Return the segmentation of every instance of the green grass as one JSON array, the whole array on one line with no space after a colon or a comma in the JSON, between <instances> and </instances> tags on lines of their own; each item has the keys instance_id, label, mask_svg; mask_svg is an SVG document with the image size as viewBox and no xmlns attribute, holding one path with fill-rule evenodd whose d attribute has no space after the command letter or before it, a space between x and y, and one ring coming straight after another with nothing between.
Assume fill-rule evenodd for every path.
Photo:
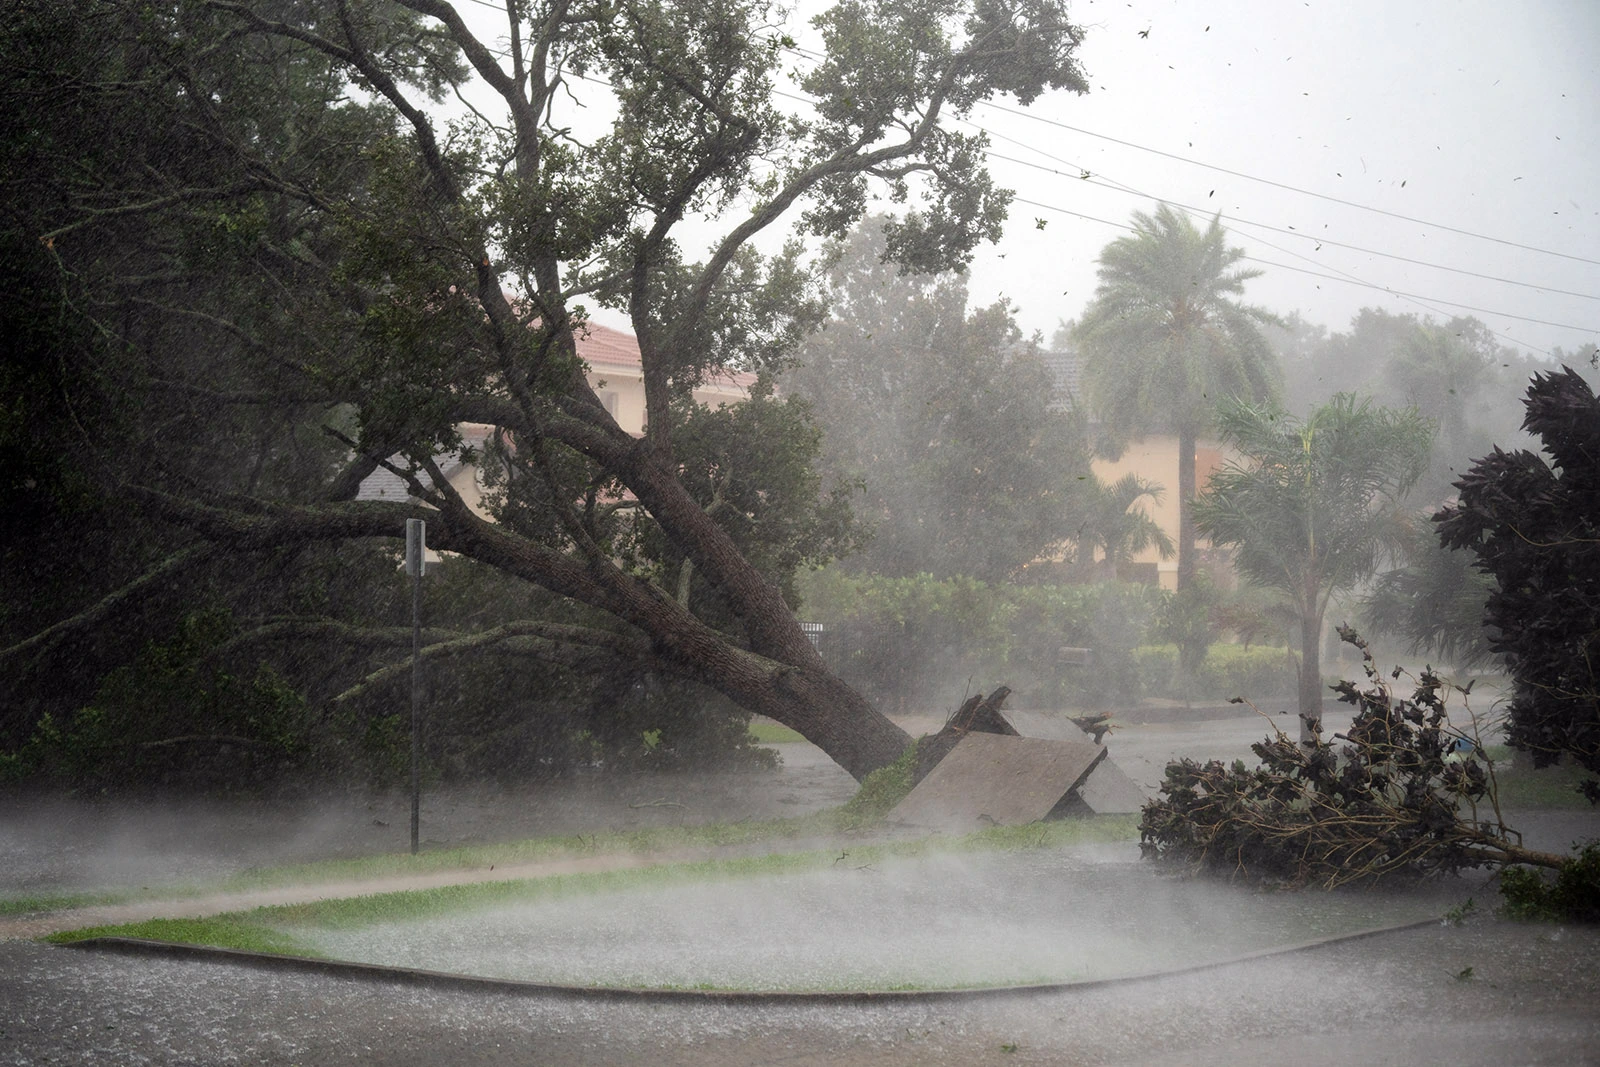
<instances>
[{"instance_id":1,"label":"green grass","mask_svg":"<svg viewBox=\"0 0 1600 1067\"><path fill-rule=\"evenodd\" d=\"M1500 804L1514 809L1592 809L1592 805L1577 789L1579 783L1592 776L1576 765L1553 766L1538 770L1512 770L1508 756L1496 757L1492 747L1488 753L1495 762L1495 776Z\"/></svg>"},{"instance_id":2,"label":"green grass","mask_svg":"<svg viewBox=\"0 0 1600 1067\"><path fill-rule=\"evenodd\" d=\"M418 854L398 853L251 869L214 882L160 886L135 890L63 894L35 894L23 897L0 898L0 916L154 899L173 900L216 894L343 881L360 881L448 870L472 870L607 854L653 855L695 848L748 845L841 833L859 828L859 821L843 815L837 808L801 817L542 837L513 842L424 851Z\"/></svg>"},{"instance_id":3,"label":"green grass","mask_svg":"<svg viewBox=\"0 0 1600 1067\"><path fill-rule=\"evenodd\" d=\"M124 902L130 899L130 894L111 892L77 893L45 894L0 898L0 918Z\"/></svg>"},{"instance_id":4,"label":"green grass","mask_svg":"<svg viewBox=\"0 0 1600 1067\"><path fill-rule=\"evenodd\" d=\"M870 865L891 858L911 858L933 854L1056 848L1069 844L1129 840L1138 832L1136 816L1100 816L1019 827L994 828L958 837L931 837L906 841L813 850L506 881L473 883L266 907L203 918L93 927L50 935L46 940L63 944L100 936L126 936L274 952L302 952L294 930L357 928L377 923L407 921L501 905L663 886L830 869L838 865L843 851L852 866Z\"/></svg>"},{"instance_id":5,"label":"green grass","mask_svg":"<svg viewBox=\"0 0 1600 1067\"><path fill-rule=\"evenodd\" d=\"M176 943L204 945L248 951L289 954L316 958L322 955L310 945L277 928L274 924L248 912L194 919L154 919L136 923L91 927L64 934L50 935L44 940L64 944L101 936L128 937Z\"/></svg>"},{"instance_id":6,"label":"green grass","mask_svg":"<svg viewBox=\"0 0 1600 1067\"><path fill-rule=\"evenodd\" d=\"M799 732L774 722L753 721L747 726L751 742L758 744L777 744L798 742L806 740Z\"/></svg>"}]
</instances>

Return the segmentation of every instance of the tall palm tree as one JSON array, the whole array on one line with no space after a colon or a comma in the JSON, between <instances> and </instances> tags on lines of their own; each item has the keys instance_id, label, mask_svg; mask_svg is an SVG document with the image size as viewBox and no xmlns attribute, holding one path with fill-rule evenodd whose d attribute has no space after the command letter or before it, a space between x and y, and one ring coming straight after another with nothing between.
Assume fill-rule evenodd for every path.
<instances>
[{"instance_id":1,"label":"tall palm tree","mask_svg":"<svg viewBox=\"0 0 1600 1067\"><path fill-rule=\"evenodd\" d=\"M1166 431L1177 435L1179 455L1178 588L1191 586L1195 567L1193 500L1196 494L1195 453L1198 436L1212 423L1219 400L1230 397L1260 402L1276 396L1282 373L1258 325L1278 322L1271 312L1239 301L1245 283L1262 272L1238 266L1244 249L1228 247L1219 215L1202 231L1184 214L1162 203L1152 216L1138 211L1133 216L1134 235L1113 241L1101 253L1098 289L1074 333L1082 353L1090 403L1107 441L1118 448L1133 437Z\"/></svg>"}]
</instances>

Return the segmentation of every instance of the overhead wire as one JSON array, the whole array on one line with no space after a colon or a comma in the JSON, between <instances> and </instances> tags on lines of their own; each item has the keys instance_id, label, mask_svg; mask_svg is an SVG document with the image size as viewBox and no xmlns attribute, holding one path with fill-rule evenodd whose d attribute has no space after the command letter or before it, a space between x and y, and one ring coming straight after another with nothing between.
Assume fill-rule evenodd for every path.
<instances>
[{"instance_id":1,"label":"overhead wire","mask_svg":"<svg viewBox=\"0 0 1600 1067\"><path fill-rule=\"evenodd\" d=\"M1543 248L1386 210L1220 166L1071 125L1048 117L980 100L985 107L1071 131L1081 135L1105 141L1283 190L1455 234L1592 265L1600 266L1599 260Z\"/></svg>"},{"instance_id":2,"label":"overhead wire","mask_svg":"<svg viewBox=\"0 0 1600 1067\"><path fill-rule=\"evenodd\" d=\"M1480 314L1589 333L1595 332L1592 328L1562 323L1404 291L1385 285L1368 281L1340 268L1320 263L1292 250L1276 245L1257 234L1246 232L1245 236L1267 247L1324 268L1317 270L1246 256L1248 261L1385 293L1412 303L1426 311L1447 315L1442 307L1469 310ZM1035 146L1000 133L970 119L961 119L964 123L989 137L1009 142L1075 169L1074 175L1028 160L1020 159L990 150L984 152L988 158L1041 170L1066 179L1081 181L1118 193L1166 203L1191 215L1210 215L1209 211L1148 193L1073 162L1063 159ZM1230 226L1257 228L1315 242L1318 248L1328 245L1422 267L1530 289L1543 293L1600 301L1600 295L1573 291L1429 262L1281 227L1242 218L1230 218ZM1130 233L1132 227L1053 205L1017 197L1016 202L1111 226ZM981 101L984 105L1007 113L1063 125L1034 114ZM1422 223L1499 243L1505 243L1500 239L1440 224ZM1513 344L1544 351L1531 343L1491 328L1492 333ZM1265 183L1327 199L1339 200L1261 178ZM817 54L793 46L787 50L806 59L816 60ZM1518 246L1584 262L1597 262L1529 246ZM806 100L793 94L781 94L797 100ZM1145 147L1118 140L1134 147ZM1340 201L1358 207L1363 205ZM1078 127L1065 127L1077 131Z\"/></svg>"},{"instance_id":3,"label":"overhead wire","mask_svg":"<svg viewBox=\"0 0 1600 1067\"><path fill-rule=\"evenodd\" d=\"M1292 192L1482 240L1599 266L1600 261L1516 242L1376 208L1201 161L1085 129L1029 112L980 100L984 107L1193 165ZM1404 291L1364 280L1339 268L1317 263L1322 271L1245 256L1251 262L1389 294L1439 314L1446 314L1429 303L1496 317L1588 333L1595 332L1593 328L1552 321ZM1408 264L1574 298L1600 300L1600 295L1578 292L1433 263L1242 218L1232 218L1231 225L1253 227ZM1051 173L1064 178L1083 181L1119 193L1158 200L1193 215L1204 213L1202 209L1146 193L967 119L961 120L988 136L1018 144L1035 153L1078 169L1076 175L990 150L985 152L986 157ZM1015 202L1131 232L1130 226L1039 201L1016 197ZM1256 234L1245 234L1253 240L1298 259L1316 263L1298 252L1275 245ZM814 107L814 98L774 88L774 95ZM818 53L790 44L783 50L813 62L820 60ZM467 0L473 4L503 12L504 8L490 0ZM605 79L586 74L581 79L608 88L615 88ZM1494 330L1505 340L1527 347L1537 347ZM508 51L495 53L506 59Z\"/></svg>"}]
</instances>

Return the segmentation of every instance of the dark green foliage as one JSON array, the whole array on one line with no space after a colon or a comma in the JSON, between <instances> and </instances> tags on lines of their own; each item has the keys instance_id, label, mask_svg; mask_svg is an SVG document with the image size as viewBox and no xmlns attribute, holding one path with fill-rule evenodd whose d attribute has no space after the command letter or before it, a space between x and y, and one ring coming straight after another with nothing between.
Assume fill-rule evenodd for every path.
<instances>
[{"instance_id":1,"label":"dark green foliage","mask_svg":"<svg viewBox=\"0 0 1600 1067\"><path fill-rule=\"evenodd\" d=\"M1501 656L1515 683L1507 714L1509 744L1532 754L1536 766L1545 766L1569 755L1592 775L1600 775L1600 399L1575 371L1536 375L1527 391L1525 429L1539 437L1549 461L1525 449L1507 453L1498 447L1458 480L1459 501L1435 515L1442 544L1474 554L1477 567L1495 581L1484 615L1492 650ZM1600 803L1600 780L1590 779L1582 787L1591 800Z\"/></svg>"},{"instance_id":2,"label":"dark green foliage","mask_svg":"<svg viewBox=\"0 0 1600 1067\"><path fill-rule=\"evenodd\" d=\"M105 674L91 703L58 720L46 712L14 755L0 756L0 765L11 778L62 783L90 791L181 786L228 790L258 786L299 767L307 756L309 715L302 695L274 668L262 662L238 674L217 654L234 629L226 610L212 610L185 617L172 641L147 644L130 663Z\"/></svg>"},{"instance_id":3,"label":"dark green foliage","mask_svg":"<svg viewBox=\"0 0 1600 1067\"><path fill-rule=\"evenodd\" d=\"M1341 629L1341 636L1362 650L1368 682L1366 689L1345 680L1335 687L1340 700L1358 708L1349 732L1309 748L1280 733L1251 747L1262 762L1254 768L1184 759L1168 765L1160 796L1145 806L1141 821L1141 849L1148 858L1220 876L1299 887L1420 879L1480 866L1528 860L1490 806L1490 779L1477 757L1458 758L1458 743L1475 751L1480 739L1452 725L1444 703L1449 685L1426 670L1409 698L1397 697L1379 677L1364 643L1352 630Z\"/></svg>"},{"instance_id":4,"label":"dark green foliage","mask_svg":"<svg viewBox=\"0 0 1600 1067\"><path fill-rule=\"evenodd\" d=\"M1511 867L1500 872L1500 886L1506 914L1514 918L1540 921L1600 923L1600 841L1574 847L1574 857L1561 866L1553 875L1527 868Z\"/></svg>"},{"instance_id":5,"label":"dark green foliage","mask_svg":"<svg viewBox=\"0 0 1600 1067\"><path fill-rule=\"evenodd\" d=\"M917 763L917 742L913 742L896 761L875 771L864 780L856 794L842 807L841 812L847 821L874 822L880 820L906 797L914 786Z\"/></svg>"},{"instance_id":6,"label":"dark green foliage","mask_svg":"<svg viewBox=\"0 0 1600 1067\"><path fill-rule=\"evenodd\" d=\"M1471 553L1441 546L1436 529L1418 517L1410 519L1398 549L1398 567L1379 573L1362 599L1362 611L1370 631L1393 634L1408 640L1412 653L1426 652L1462 669L1485 668L1495 660L1482 619L1494 580L1474 566Z\"/></svg>"},{"instance_id":7,"label":"dark green foliage","mask_svg":"<svg viewBox=\"0 0 1600 1067\"><path fill-rule=\"evenodd\" d=\"M1151 627L1150 638L1153 643L1171 643L1179 649L1181 669L1190 675L1198 671L1209 647L1217 636L1211 615L1223 598L1207 574L1200 573L1187 587L1162 595Z\"/></svg>"},{"instance_id":8,"label":"dark green foliage","mask_svg":"<svg viewBox=\"0 0 1600 1067\"><path fill-rule=\"evenodd\" d=\"M1248 649L1240 645L1215 643L1209 646L1197 670L1188 672L1181 667L1179 649L1171 644L1142 646L1133 650L1142 693L1146 696L1192 701L1226 701L1240 696L1253 702L1294 696L1297 683L1297 660L1290 648L1259 644Z\"/></svg>"},{"instance_id":9,"label":"dark green foliage","mask_svg":"<svg viewBox=\"0 0 1600 1067\"><path fill-rule=\"evenodd\" d=\"M784 601L787 576L849 544L838 498L819 500L799 405L778 401L725 417L687 404L693 384L727 371L774 372L822 314L797 242L772 255L752 246L789 215L812 232L838 235L862 215L869 182L907 209L889 239L901 262L938 270L960 266L999 226L1008 197L984 174L983 138L943 127L995 92L1030 100L1048 87L1084 89L1073 55L1081 36L1058 0L847 4L820 20L827 51L814 78L816 113L793 117L774 100L786 15L748 0L577 8L541 0L506 5L494 34L387 0L67 1L12 4L0 43L0 247L22 298L3 324L24 355L0 383L26 394L0 411L0 489L67 531L73 507L94 513L81 541L42 538L3 560L41 610L0 620L0 748L22 745L46 712L63 724L148 643L170 644L183 617L220 604L237 626L218 646L234 678L274 665L304 698L329 768L350 752L322 737L360 738L384 764L395 734L405 612L391 580L367 581L375 600L319 598L310 581L336 557L372 578L373 540L399 538L405 519L427 515L431 544L499 571L521 606L490 626L475 605L430 616L429 654L441 697L459 683L459 723L506 693L509 717L573 723L548 709L577 704L616 719L611 734L578 726L572 746L671 753L700 686L804 728L859 777L900 752L905 734L824 669ZM643 440L618 425L583 373L573 339L595 305L626 314L640 347L647 415ZM496 524L485 524L441 468L478 459L461 448L465 425L488 426L510 479ZM394 456L419 500L357 500L357 486ZM575 151L568 107L580 79L607 115ZM686 260L680 223L720 228L702 262ZM641 689L603 700L596 686L640 669L654 677ZM514 742L516 723L496 722L464 752ZM481 91L470 115L434 113L448 95ZM81 663L75 695L48 691L62 664ZM472 650L487 674L513 660L497 688L460 666ZM521 41L504 70L495 40ZM744 735L723 715L711 732Z\"/></svg>"}]
</instances>

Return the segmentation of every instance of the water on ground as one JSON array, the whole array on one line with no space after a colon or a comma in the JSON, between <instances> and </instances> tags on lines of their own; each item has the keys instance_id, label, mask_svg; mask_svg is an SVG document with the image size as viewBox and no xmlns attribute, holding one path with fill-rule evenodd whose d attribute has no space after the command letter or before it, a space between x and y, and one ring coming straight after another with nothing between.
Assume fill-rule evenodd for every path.
<instances>
[{"instance_id":1,"label":"water on ground","mask_svg":"<svg viewBox=\"0 0 1600 1067\"><path fill-rule=\"evenodd\" d=\"M417 921L378 923L354 930L291 931L332 958L502 978L579 985L783 990L929 988L1068 982L1150 973L1236 958L1247 953L1438 916L1464 893L1459 885L1441 891L1313 893L1262 892L1208 881L1179 881L1144 864L1103 858L1106 852L1041 850L1015 853L967 854L861 863L844 851L836 865L822 870L640 887L543 899Z\"/></svg>"}]
</instances>

